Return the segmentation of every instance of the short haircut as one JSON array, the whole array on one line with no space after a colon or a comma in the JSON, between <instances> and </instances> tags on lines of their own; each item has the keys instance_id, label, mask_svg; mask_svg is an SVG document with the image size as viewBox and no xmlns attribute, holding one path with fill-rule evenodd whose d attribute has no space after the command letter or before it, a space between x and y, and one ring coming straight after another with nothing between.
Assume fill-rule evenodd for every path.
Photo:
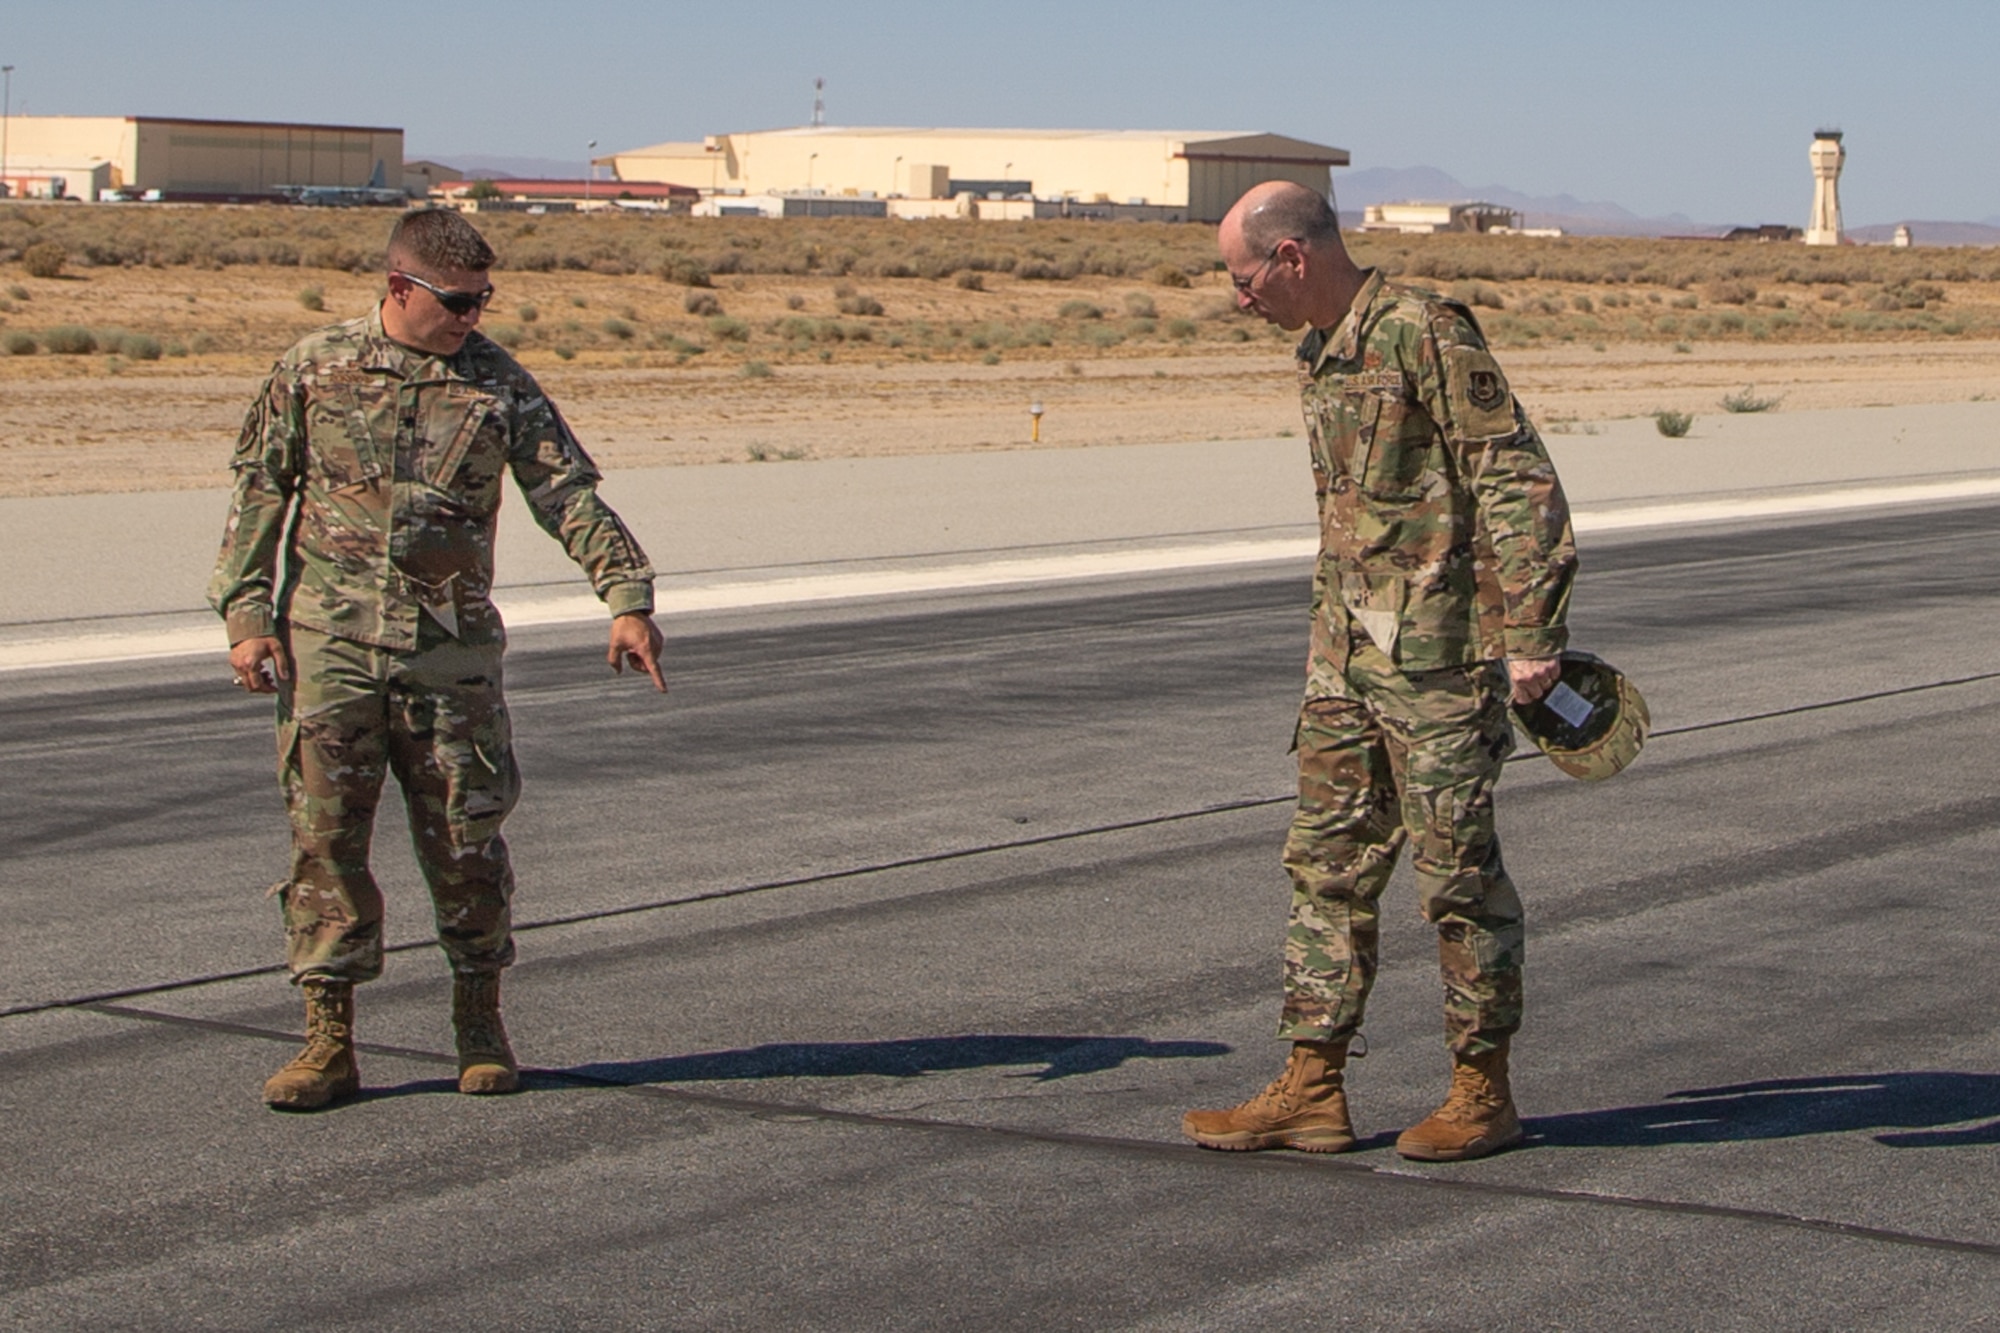
<instances>
[{"instance_id":1,"label":"short haircut","mask_svg":"<svg viewBox=\"0 0 2000 1333\"><path fill-rule=\"evenodd\" d=\"M487 271L496 260L495 253L477 230L459 212L449 209L428 207L409 210L396 223L387 244L387 259L391 269L410 263L434 270Z\"/></svg>"},{"instance_id":2,"label":"short haircut","mask_svg":"<svg viewBox=\"0 0 2000 1333\"><path fill-rule=\"evenodd\" d=\"M1259 252L1274 250L1282 240L1297 239L1311 246L1340 242L1339 220L1329 198L1303 186L1273 191L1268 200L1252 210L1243 222L1243 237L1249 248Z\"/></svg>"}]
</instances>

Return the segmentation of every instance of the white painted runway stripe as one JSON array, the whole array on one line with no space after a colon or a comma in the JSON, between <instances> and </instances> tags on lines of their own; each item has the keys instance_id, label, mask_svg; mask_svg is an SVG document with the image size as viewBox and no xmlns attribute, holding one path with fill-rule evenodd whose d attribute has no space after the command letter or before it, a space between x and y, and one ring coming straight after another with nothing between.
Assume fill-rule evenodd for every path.
<instances>
[{"instance_id":1,"label":"white painted runway stripe","mask_svg":"<svg viewBox=\"0 0 2000 1333\"><path fill-rule=\"evenodd\" d=\"M983 561L964 564L809 575L688 587L661 586L656 601L662 616L1049 583L1252 564L1311 560L1317 545L1312 537L1203 544ZM1767 517L1780 517L2000 495L2000 477L1823 491L1805 494L1673 502L1608 510L1578 510L1572 519L1579 534ZM0 671L113 663L223 653L219 626L99 635L76 634L61 638L0 644ZM604 617L603 607L592 595L523 599L502 591L495 598L508 625L516 628L592 621Z\"/></svg>"}]
</instances>

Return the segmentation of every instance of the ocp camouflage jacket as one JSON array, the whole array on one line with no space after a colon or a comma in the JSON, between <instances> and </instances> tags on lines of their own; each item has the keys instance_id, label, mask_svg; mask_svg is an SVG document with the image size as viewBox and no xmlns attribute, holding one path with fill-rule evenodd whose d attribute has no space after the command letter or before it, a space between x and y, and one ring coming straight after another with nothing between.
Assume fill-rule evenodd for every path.
<instances>
[{"instance_id":1,"label":"ocp camouflage jacket","mask_svg":"<svg viewBox=\"0 0 2000 1333\"><path fill-rule=\"evenodd\" d=\"M1545 657L1567 646L1566 612L1577 561L1566 500L1543 443L1519 406L1468 308L1434 295L1386 283L1372 271L1342 323L1329 332L1310 331L1298 348L1298 367L1321 518L1321 551L1314 584L1313 647L1307 693L1338 695L1337 673L1345 668L1351 627L1358 627L1406 673L1507 657Z\"/></svg>"},{"instance_id":2,"label":"ocp camouflage jacket","mask_svg":"<svg viewBox=\"0 0 2000 1333\"><path fill-rule=\"evenodd\" d=\"M387 338L378 312L312 333L283 354L249 412L233 457L236 489L208 599L226 619L230 641L274 633L278 620L289 620L336 636L397 650L415 649L420 612L468 644L499 642L503 626L491 600L493 544L503 473L511 470L541 528L560 540L612 614L652 610L652 569L636 540L595 491L600 474L534 379L502 349L476 332L449 358L420 352Z\"/></svg>"}]
</instances>

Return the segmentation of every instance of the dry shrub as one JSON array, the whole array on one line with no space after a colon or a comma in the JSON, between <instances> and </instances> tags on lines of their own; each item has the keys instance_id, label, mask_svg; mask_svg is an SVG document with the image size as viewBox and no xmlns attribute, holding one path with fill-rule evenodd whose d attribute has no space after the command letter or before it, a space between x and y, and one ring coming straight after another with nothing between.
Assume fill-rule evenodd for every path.
<instances>
[{"instance_id":1,"label":"dry shrub","mask_svg":"<svg viewBox=\"0 0 2000 1333\"><path fill-rule=\"evenodd\" d=\"M1154 266L1148 274L1149 280L1158 285L1171 288L1184 289L1191 287L1191 280L1183 269L1171 263L1162 263Z\"/></svg>"},{"instance_id":2,"label":"dry shrub","mask_svg":"<svg viewBox=\"0 0 2000 1333\"><path fill-rule=\"evenodd\" d=\"M1741 281L1727 279L1709 283L1705 289L1707 297L1712 303L1738 306L1747 305L1755 301L1758 293L1753 286Z\"/></svg>"},{"instance_id":3,"label":"dry shrub","mask_svg":"<svg viewBox=\"0 0 2000 1333\"><path fill-rule=\"evenodd\" d=\"M659 275L666 281L694 288L707 288L713 284L708 267L689 255L673 255L660 262Z\"/></svg>"},{"instance_id":4,"label":"dry shrub","mask_svg":"<svg viewBox=\"0 0 2000 1333\"><path fill-rule=\"evenodd\" d=\"M96 336L87 328L71 325L62 325L51 328L44 333L42 341L50 352L65 355L83 355L96 351L98 346Z\"/></svg>"},{"instance_id":5,"label":"dry shrub","mask_svg":"<svg viewBox=\"0 0 2000 1333\"><path fill-rule=\"evenodd\" d=\"M21 253L22 266L31 277L50 279L59 276L68 258L67 252L63 246L51 241L43 241L28 246Z\"/></svg>"},{"instance_id":6,"label":"dry shrub","mask_svg":"<svg viewBox=\"0 0 2000 1333\"><path fill-rule=\"evenodd\" d=\"M705 317L722 315L723 311L720 301L712 292L701 290L690 290L683 301L683 308L688 314Z\"/></svg>"}]
</instances>

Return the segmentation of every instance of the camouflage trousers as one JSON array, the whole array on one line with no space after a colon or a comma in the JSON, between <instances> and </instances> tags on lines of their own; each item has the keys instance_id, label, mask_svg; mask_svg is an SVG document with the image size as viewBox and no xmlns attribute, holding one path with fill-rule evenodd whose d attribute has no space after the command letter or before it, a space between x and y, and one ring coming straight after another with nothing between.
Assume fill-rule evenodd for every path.
<instances>
[{"instance_id":1,"label":"camouflage trousers","mask_svg":"<svg viewBox=\"0 0 2000 1333\"><path fill-rule=\"evenodd\" d=\"M1308 699L1297 732L1300 800L1283 856L1294 887L1285 951L1284 1007L1279 1035L1292 1040L1333 1040L1358 1032L1378 963L1379 901L1403 844L1410 843L1422 916L1437 928L1448 1044L1457 1054L1481 1054L1521 1022L1522 905L1503 866L1494 824L1493 791L1513 740L1506 712L1507 677L1499 663L1403 674L1371 644L1357 638L1341 678L1347 697Z\"/></svg>"},{"instance_id":2,"label":"camouflage trousers","mask_svg":"<svg viewBox=\"0 0 2000 1333\"><path fill-rule=\"evenodd\" d=\"M284 628L294 679L280 688L277 721L279 776L292 827L291 873L275 890L281 900L289 968L294 981L314 977L361 982L381 975L384 899L369 867L373 824L386 773L393 771L404 796L416 857L431 893L439 942L457 972L495 971L513 962L510 907L514 879L500 825L518 799L519 779L502 692L501 645L467 646L424 621L415 652L396 652L294 626Z\"/></svg>"}]
</instances>

